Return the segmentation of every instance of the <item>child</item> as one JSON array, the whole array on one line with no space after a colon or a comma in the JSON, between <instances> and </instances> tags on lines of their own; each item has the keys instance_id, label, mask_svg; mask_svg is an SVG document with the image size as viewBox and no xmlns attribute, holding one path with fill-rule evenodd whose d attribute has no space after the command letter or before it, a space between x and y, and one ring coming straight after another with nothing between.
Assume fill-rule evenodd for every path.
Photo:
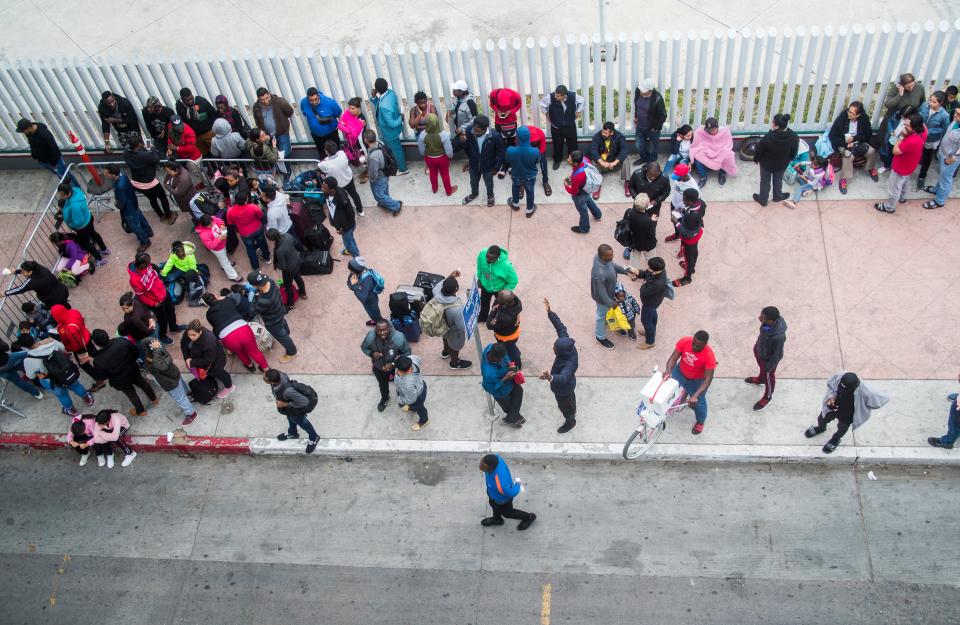
<instances>
[{"instance_id":1,"label":"child","mask_svg":"<svg viewBox=\"0 0 960 625\"><path fill-rule=\"evenodd\" d=\"M687 214L693 213L698 215L700 222L702 228L706 207L706 203L700 197L699 189L693 188L688 188L683 191L682 196L682 205L679 207L674 206L671 211L671 217L675 230L675 234L674 239L680 238L680 225ZM677 257L682 257L682 245Z\"/></svg>"},{"instance_id":2,"label":"child","mask_svg":"<svg viewBox=\"0 0 960 625\"><path fill-rule=\"evenodd\" d=\"M791 209L795 209L802 198L822 189L830 184L833 178L833 171L827 160L817 155L812 155L809 161L794 166L798 173L798 180L801 184L794 193L792 198L784 202L784 206Z\"/></svg>"},{"instance_id":3,"label":"child","mask_svg":"<svg viewBox=\"0 0 960 625\"><path fill-rule=\"evenodd\" d=\"M26 316L27 321L31 323L33 327L48 335L51 330L56 330L56 324L49 310L42 304L37 304L33 302L25 302L21 304L21 310Z\"/></svg>"},{"instance_id":4,"label":"child","mask_svg":"<svg viewBox=\"0 0 960 625\"><path fill-rule=\"evenodd\" d=\"M190 392L188 387L181 377L180 371L174 362L172 357L160 341L152 337L147 337L142 340L139 345L145 356L145 370L152 375L160 387L171 396L180 408L184 416L183 426L190 425L197 417L197 413L190 400Z\"/></svg>"},{"instance_id":5,"label":"child","mask_svg":"<svg viewBox=\"0 0 960 625\"><path fill-rule=\"evenodd\" d=\"M17 334L17 337L24 335L29 335L35 340L40 340L49 336L44 332L42 332L37 328L28 320L24 320L19 322Z\"/></svg>"},{"instance_id":6,"label":"child","mask_svg":"<svg viewBox=\"0 0 960 625\"><path fill-rule=\"evenodd\" d=\"M126 467L130 465L138 454L124 442L124 437L129 430L129 422L123 414L110 410L100 410L95 417L96 424L93 435L93 446L100 468L106 464L107 468L114 468L113 447L116 443L126 455L120 466Z\"/></svg>"},{"instance_id":7,"label":"child","mask_svg":"<svg viewBox=\"0 0 960 625\"><path fill-rule=\"evenodd\" d=\"M74 417L66 435L67 444L80 454L79 466L82 467L89 461L89 450L93 445L93 440L96 427L95 416L91 414L85 414L81 416Z\"/></svg>"},{"instance_id":8,"label":"child","mask_svg":"<svg viewBox=\"0 0 960 625\"><path fill-rule=\"evenodd\" d=\"M663 169L663 173L666 177L670 175L675 165L681 163L689 165L690 161L689 152L693 136L693 129L689 124L685 124L680 127L672 134L670 144L670 155Z\"/></svg>"},{"instance_id":9,"label":"child","mask_svg":"<svg viewBox=\"0 0 960 625\"><path fill-rule=\"evenodd\" d=\"M366 124L364 115L362 111L362 99L355 96L348 101L347 111L342 114L338 122L338 128L343 133L344 139L343 150L347 156L351 165L357 168L365 163L366 157L360 139ZM360 182L365 184L367 175L365 171L360 177Z\"/></svg>"},{"instance_id":10,"label":"child","mask_svg":"<svg viewBox=\"0 0 960 625\"><path fill-rule=\"evenodd\" d=\"M640 307L635 298L626 291L622 284L618 283L615 288L614 297L617 301L630 326L629 331L620 330L620 335L628 335L631 341L637 341L637 336L635 326L636 317L640 311Z\"/></svg>"},{"instance_id":11,"label":"child","mask_svg":"<svg viewBox=\"0 0 960 625\"><path fill-rule=\"evenodd\" d=\"M678 226L678 230L681 241L681 252L684 259L680 261L680 265L685 271L685 276L672 282L674 288L690 284L692 280L698 258L698 244L703 232L700 212L688 212Z\"/></svg>"},{"instance_id":12,"label":"child","mask_svg":"<svg viewBox=\"0 0 960 625\"><path fill-rule=\"evenodd\" d=\"M164 279L165 283L170 283L182 279L187 289L189 305L196 306L203 291L203 283L198 272L198 267L195 255L195 244L188 242L174 241L171 247L171 253L160 274Z\"/></svg>"},{"instance_id":13,"label":"child","mask_svg":"<svg viewBox=\"0 0 960 625\"><path fill-rule=\"evenodd\" d=\"M60 256L52 272L55 276L63 270L68 270L75 276L80 276L89 271L93 273L96 269L90 265L88 254L77 241L75 235L59 232L54 232L49 235L49 241L56 246Z\"/></svg>"}]
</instances>

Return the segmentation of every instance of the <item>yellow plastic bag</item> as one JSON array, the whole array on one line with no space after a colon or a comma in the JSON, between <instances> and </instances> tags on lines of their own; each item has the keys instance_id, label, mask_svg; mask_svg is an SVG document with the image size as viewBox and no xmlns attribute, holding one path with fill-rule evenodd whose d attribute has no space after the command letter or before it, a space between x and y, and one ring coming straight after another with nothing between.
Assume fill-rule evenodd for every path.
<instances>
[{"instance_id":1,"label":"yellow plastic bag","mask_svg":"<svg viewBox=\"0 0 960 625\"><path fill-rule=\"evenodd\" d=\"M625 331L630 329L630 325L626 317L619 306L617 306L609 309L606 315L606 321L609 331Z\"/></svg>"}]
</instances>

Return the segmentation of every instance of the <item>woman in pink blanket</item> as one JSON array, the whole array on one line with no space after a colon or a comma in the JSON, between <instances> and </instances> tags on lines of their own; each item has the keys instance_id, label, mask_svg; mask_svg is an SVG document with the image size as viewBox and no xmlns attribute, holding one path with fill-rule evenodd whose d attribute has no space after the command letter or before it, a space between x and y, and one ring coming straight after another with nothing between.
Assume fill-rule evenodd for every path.
<instances>
[{"instance_id":1,"label":"woman in pink blanket","mask_svg":"<svg viewBox=\"0 0 960 625\"><path fill-rule=\"evenodd\" d=\"M700 188L704 187L707 181L707 170L717 170L718 183L722 186L726 183L726 174L736 175L737 171L732 135L729 129L725 127L720 128L716 118L711 117L707 119L702 127L696 129L690 149L690 156L698 175L698 184Z\"/></svg>"}]
</instances>

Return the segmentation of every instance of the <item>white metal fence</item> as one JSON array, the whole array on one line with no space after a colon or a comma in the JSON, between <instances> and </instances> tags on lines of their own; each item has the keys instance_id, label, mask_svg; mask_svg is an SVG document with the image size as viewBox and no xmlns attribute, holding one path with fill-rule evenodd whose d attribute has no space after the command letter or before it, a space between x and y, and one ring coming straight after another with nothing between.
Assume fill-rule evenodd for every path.
<instances>
[{"instance_id":1,"label":"white metal fence","mask_svg":"<svg viewBox=\"0 0 960 625\"><path fill-rule=\"evenodd\" d=\"M516 89L525 96L524 124L545 124L536 102L560 83L578 91L587 101L579 134L590 135L606 120L613 120L629 135L632 131L632 91L642 77L652 77L668 102L668 126L698 122L715 115L737 132L765 130L774 112L791 112L796 130L823 130L847 101L861 98L875 123L882 117L882 90L900 73L913 72L929 90L950 84L957 70L960 22L880 24L749 31L716 31L606 35L606 56L601 60L601 36L572 36L535 39L386 45L369 49L338 47L287 53L248 51L221 56L188 57L162 56L153 59L99 58L95 60L53 59L30 61L0 61L0 150L23 150L27 144L13 129L21 115L44 121L65 146L67 129L75 130L87 147L103 146L96 109L101 92L108 89L127 96L138 109L153 94L171 107L183 85L211 100L220 93L248 113L257 87L264 86L296 103L314 85L343 104L354 95L367 99L376 76L385 78L407 105L421 89L430 95L440 110L448 103L450 82L465 78L483 110L490 90L501 85ZM304 122L298 114L292 130L296 142L311 141Z\"/></svg>"}]
</instances>

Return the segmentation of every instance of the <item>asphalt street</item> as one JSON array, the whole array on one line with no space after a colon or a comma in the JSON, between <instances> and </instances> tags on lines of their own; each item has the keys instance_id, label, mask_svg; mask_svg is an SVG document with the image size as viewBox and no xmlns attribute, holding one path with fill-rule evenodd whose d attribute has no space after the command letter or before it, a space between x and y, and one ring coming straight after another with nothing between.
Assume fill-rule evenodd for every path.
<instances>
[{"instance_id":1,"label":"asphalt street","mask_svg":"<svg viewBox=\"0 0 960 625\"><path fill-rule=\"evenodd\" d=\"M479 526L488 509L475 459L324 459L141 455L130 468L99 469L94 462L80 470L73 452L0 452L0 602L3 624L84 623L138 625L246 623L271 624L596 624L960 623L960 503L953 492L960 469L913 467L835 467L804 465L691 465L644 462L510 463L527 488L515 504L539 516L528 532Z\"/></svg>"}]
</instances>

